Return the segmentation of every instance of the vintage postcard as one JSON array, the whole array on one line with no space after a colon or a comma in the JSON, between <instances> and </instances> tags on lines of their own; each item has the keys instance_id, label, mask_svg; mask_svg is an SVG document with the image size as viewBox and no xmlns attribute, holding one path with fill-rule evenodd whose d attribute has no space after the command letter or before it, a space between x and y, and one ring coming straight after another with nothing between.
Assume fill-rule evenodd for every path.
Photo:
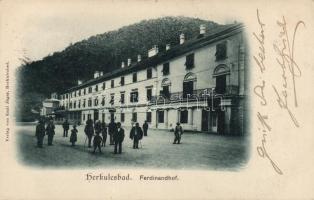
<instances>
[{"instance_id":1,"label":"vintage postcard","mask_svg":"<svg viewBox=\"0 0 314 200\"><path fill-rule=\"evenodd\" d=\"M78 1L1 0L0 7L1 126L0 145L0 199L197 199L314 199L314 90L314 0L290 1L270 1L144 0Z\"/></svg>"}]
</instances>

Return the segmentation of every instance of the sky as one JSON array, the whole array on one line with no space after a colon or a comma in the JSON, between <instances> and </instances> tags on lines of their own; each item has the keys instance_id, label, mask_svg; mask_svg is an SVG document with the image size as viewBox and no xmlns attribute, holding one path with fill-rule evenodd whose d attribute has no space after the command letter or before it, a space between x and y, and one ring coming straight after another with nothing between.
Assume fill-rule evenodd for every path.
<instances>
[{"instance_id":1,"label":"sky","mask_svg":"<svg viewBox=\"0 0 314 200\"><path fill-rule=\"evenodd\" d=\"M2 7L6 17L1 19L2 26L5 30L3 35L6 39L7 45L11 47L14 52L10 52L10 56L15 55L17 58L26 57L33 61L42 59L44 57L57 51L61 51L67 47L70 43L74 43L88 38L94 35L103 33L147 19L157 18L167 16L182 16L195 17L214 21L222 24L231 23L235 20L230 16L233 13L223 12L221 8L212 0L210 4L208 1L131 1L103 1L93 0L95 1L72 0L64 2L58 1L47 1L42 1L17 1L13 4L7 3Z\"/></svg>"}]
</instances>

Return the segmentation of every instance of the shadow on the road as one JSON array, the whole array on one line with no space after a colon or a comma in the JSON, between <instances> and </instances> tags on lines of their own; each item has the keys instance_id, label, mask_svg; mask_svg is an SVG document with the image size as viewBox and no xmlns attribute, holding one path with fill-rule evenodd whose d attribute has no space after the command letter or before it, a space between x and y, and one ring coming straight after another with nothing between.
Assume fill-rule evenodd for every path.
<instances>
[{"instance_id":1,"label":"shadow on the road","mask_svg":"<svg viewBox=\"0 0 314 200\"><path fill-rule=\"evenodd\" d=\"M91 149L93 148L89 148L86 146L82 145L78 145L78 144L74 146L72 146L69 144L54 142L56 143L62 147L68 148L76 151L87 153L93 150Z\"/></svg>"}]
</instances>

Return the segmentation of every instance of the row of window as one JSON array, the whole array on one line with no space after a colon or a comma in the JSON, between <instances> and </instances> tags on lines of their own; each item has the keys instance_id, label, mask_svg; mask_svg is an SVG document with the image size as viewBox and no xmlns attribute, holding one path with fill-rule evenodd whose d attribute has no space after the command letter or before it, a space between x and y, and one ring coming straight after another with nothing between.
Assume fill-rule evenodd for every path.
<instances>
[{"instance_id":1,"label":"row of window","mask_svg":"<svg viewBox=\"0 0 314 200\"><path fill-rule=\"evenodd\" d=\"M180 120L179 118L180 123L188 123L188 110L183 110L181 111L180 112ZM163 110L159 111L157 113L157 121L158 123L162 123L166 122L163 120L165 119L164 115L165 115Z\"/></svg>"},{"instance_id":2,"label":"row of window","mask_svg":"<svg viewBox=\"0 0 314 200\"><path fill-rule=\"evenodd\" d=\"M187 81L183 82L183 98L188 98L186 97L190 94L191 95L193 94L194 86L194 81ZM169 84L165 84L162 86L162 90L160 91L160 95L166 98L170 98L170 86ZM130 101L131 103L135 103L139 101L139 94L137 90L130 92ZM147 87L146 92L147 101L150 101L152 97L152 88L148 88ZM125 94L126 93L122 92L120 94L120 103L123 104L125 103ZM111 93L109 102L112 106L114 103L115 95ZM97 96L94 100L94 106L98 106L98 98ZM91 107L92 105L92 101L90 98L88 101L88 107ZM105 104L105 98L104 96L101 103L103 107ZM85 107L85 102L86 100L84 98L83 103L83 107ZM74 102L73 108L76 108L76 102ZM69 107L70 109L72 108L72 104L71 102ZM80 108L80 99L79 101L78 108Z\"/></svg>"},{"instance_id":3,"label":"row of window","mask_svg":"<svg viewBox=\"0 0 314 200\"><path fill-rule=\"evenodd\" d=\"M61 99L66 99L70 97L70 98L79 96L84 95L86 95L88 93L92 93L93 91L93 87L91 86L87 88L85 88L81 90L76 91L69 94L61 95ZM147 79L151 79L152 77L152 68L148 68L150 69L147 69ZM132 76L132 81L133 83L137 82L137 73L133 73ZM125 84L125 77L123 76L121 77L120 78L120 86L126 85ZM110 83L111 88L114 88L115 86L115 84L114 80L111 80ZM99 91L99 89L98 85L95 85L94 91L97 92ZM104 82L103 82L102 87L103 91L106 87L106 83Z\"/></svg>"},{"instance_id":4,"label":"row of window","mask_svg":"<svg viewBox=\"0 0 314 200\"><path fill-rule=\"evenodd\" d=\"M80 100L72 102L74 103L70 102L69 104L66 104L66 108L74 109L83 107L82 108L95 106L99 106L99 102L103 107L106 103L106 100L103 96L100 103L98 97L97 97L93 100L93 102L91 98L86 101L86 99ZM130 102L134 103L139 101L139 94L137 90L135 90L130 93ZM152 97L152 88L147 88L147 97L147 101L150 101ZM119 102L122 104L126 103L125 102L125 93L123 92L121 93L120 94L120 98ZM116 95L112 94L110 96L109 104L114 105L115 100L115 96ZM86 104L87 102L87 106Z\"/></svg>"},{"instance_id":5,"label":"row of window","mask_svg":"<svg viewBox=\"0 0 314 200\"><path fill-rule=\"evenodd\" d=\"M194 94L195 84L194 85L195 80L185 80L183 83L183 98L188 98L189 96ZM215 89L216 93L220 94L224 94L226 91L226 75L221 75L216 77L216 87ZM159 94L165 98L170 98L171 94L170 91L170 87L169 83L163 83L166 84L162 86L162 89ZM129 102L134 103L138 102L139 100L139 92L136 90L132 90L134 91L130 92L130 96ZM72 104L72 102L70 102L69 107L70 109L74 108L85 108L86 106L86 99L84 99L81 107L81 100L78 100L78 104L77 105L75 100ZM146 99L147 101L151 101L152 97L152 88L146 88ZM119 99L120 104L124 104L125 102L125 93L121 91L120 96L120 101ZM110 105L114 105L115 99L115 94L111 94L109 103ZM99 106L99 101L97 96L94 100L93 106ZM90 98L87 102L87 107L92 107L92 99ZM102 97L101 104L103 106L105 106L105 97ZM68 108L68 105L66 105L66 108Z\"/></svg>"},{"instance_id":6,"label":"row of window","mask_svg":"<svg viewBox=\"0 0 314 200\"><path fill-rule=\"evenodd\" d=\"M195 80L192 80L188 81L184 81L183 84L183 98L187 98L190 96L188 95L193 95L194 91L195 84L194 83ZM226 77L227 76L224 75L216 77L216 92L221 94L225 92L226 84ZM163 85L159 95L163 96L165 98L170 98L170 85ZM135 91L130 92L130 96L129 102L134 103L138 102L139 100L139 93L137 90L133 90ZM93 106L92 103L92 99L90 98L87 103L87 107L97 106L99 105L99 101L97 96L94 100ZM147 88L146 91L146 100L149 101L152 99L152 88ZM75 100L73 104L70 101L69 107L70 109L74 108L75 109L76 107L81 108L81 101L79 100L77 106ZM120 94L120 98L119 102L122 104L126 103L125 102L125 94L126 93L122 92ZM111 94L109 103L110 105L114 105L115 99L115 94ZM103 106L106 104L105 99L105 97L102 97L101 104ZM86 99L84 99L83 101L82 108L86 107Z\"/></svg>"},{"instance_id":7,"label":"row of window","mask_svg":"<svg viewBox=\"0 0 314 200\"><path fill-rule=\"evenodd\" d=\"M224 42L216 45L216 51L215 55L217 61L225 59L227 55L227 49L226 42ZM185 63L186 69L190 69L194 68L195 64L194 63L194 53L193 53L186 56L186 61ZM162 74L165 76L170 74L170 66L169 62L163 64ZM148 68L146 73L147 79L151 79L152 77L152 68ZM70 93L70 97L82 96L81 95L81 90L78 90L78 91ZM133 83L137 82L137 74L136 72L132 74L132 79ZM120 78L120 86L126 85L125 84L125 77L123 76L121 77ZM115 88L115 84L114 80L111 80L111 88ZM68 94L64 94L66 95L61 95L61 99L69 98ZM88 93L92 93L94 91L93 90L92 86L88 88ZM103 82L102 88L103 90L107 87L106 86L105 82ZM95 92L99 91L98 85L95 85ZM82 89L83 95L86 95L86 88ZM165 87L165 96L167 96L168 95L167 90ZM191 87L190 84L189 86L185 86L187 87Z\"/></svg>"},{"instance_id":8,"label":"row of window","mask_svg":"<svg viewBox=\"0 0 314 200\"><path fill-rule=\"evenodd\" d=\"M188 123L188 110L183 110L181 111L180 112L180 120L179 118L180 123ZM166 122L163 120L165 119L164 115L165 115L164 111L160 110L162 111L157 111L157 121L158 123L162 123ZM148 122L152 122L152 113L150 112L146 112L146 121ZM134 112L132 114L132 119L130 119L134 122L137 122L137 114L138 113ZM125 113L120 113L120 122L125 122ZM114 119L114 115L113 113L109 115L111 115L111 119ZM85 114L83 114L83 121L85 121ZM88 118L92 117L90 116L92 115L88 114ZM105 117L103 112L103 114L103 120Z\"/></svg>"},{"instance_id":9,"label":"row of window","mask_svg":"<svg viewBox=\"0 0 314 200\"><path fill-rule=\"evenodd\" d=\"M146 120L147 122L151 122L152 118L152 114L151 112L147 112L146 115ZM131 120L135 122L137 122L137 113L135 112L132 113L132 118ZM83 114L83 121L88 120L86 119L91 119L91 114ZM120 113L120 122L125 122L125 113ZM113 113L109 114L111 115L110 117L111 119L115 119L114 116L114 114ZM105 118L105 114L103 112L102 116L103 120ZM87 117L87 118L85 117L86 115Z\"/></svg>"},{"instance_id":10,"label":"row of window","mask_svg":"<svg viewBox=\"0 0 314 200\"><path fill-rule=\"evenodd\" d=\"M194 90L194 81L186 81L184 82L183 83L183 98L187 98L189 96L187 95L192 95ZM163 96L165 98L170 98L170 85L163 85L159 95ZM139 93L137 90L133 90L135 91L130 92L130 100L129 100L131 103L135 103L139 101ZM152 88L147 88L146 91L146 100L149 101L152 99ZM74 103L70 102L69 106L70 110L72 108L76 108L76 105L79 109L81 106L81 102L82 101L78 100L78 107L75 100ZM126 103L125 102L125 94L126 93L122 92L120 94L120 98L119 102L122 104ZM109 104L114 105L115 99L115 94L111 94ZM94 106L99 106L99 101L97 96L94 100ZM88 107L92 107L92 99L88 99ZM106 102L105 101L105 97L103 97L101 103L102 106L104 106ZM86 107L86 101L84 98L82 108Z\"/></svg>"}]
</instances>

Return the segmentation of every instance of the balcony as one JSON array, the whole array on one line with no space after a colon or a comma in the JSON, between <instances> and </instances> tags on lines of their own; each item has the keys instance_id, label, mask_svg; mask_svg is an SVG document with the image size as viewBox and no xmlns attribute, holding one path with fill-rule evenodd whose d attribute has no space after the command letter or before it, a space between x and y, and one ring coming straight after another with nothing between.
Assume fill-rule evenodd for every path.
<instances>
[{"instance_id":1,"label":"balcony","mask_svg":"<svg viewBox=\"0 0 314 200\"><path fill-rule=\"evenodd\" d=\"M150 104L161 104L168 103L181 102L185 102L188 100L189 102L198 101L202 101L209 98L211 96L220 96L222 95L223 97L234 96L238 94L238 86L232 85L228 85L230 86L226 86L224 94L220 94L215 91L215 87L211 88L207 88L203 89L193 90L193 93L188 95L184 98L183 92L176 92L165 95L162 94L158 96L152 96L150 102Z\"/></svg>"}]
</instances>

